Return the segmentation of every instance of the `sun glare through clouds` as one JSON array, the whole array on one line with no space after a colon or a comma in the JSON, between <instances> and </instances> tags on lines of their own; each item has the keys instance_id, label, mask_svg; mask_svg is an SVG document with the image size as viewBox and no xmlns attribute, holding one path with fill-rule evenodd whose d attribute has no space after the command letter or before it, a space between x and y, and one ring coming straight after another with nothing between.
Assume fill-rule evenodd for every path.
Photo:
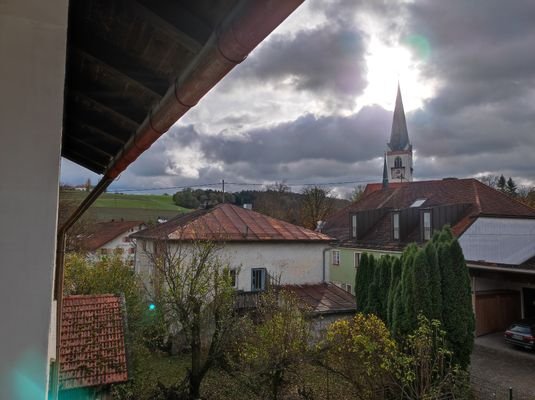
<instances>
[{"instance_id":1,"label":"sun glare through clouds","mask_svg":"<svg viewBox=\"0 0 535 400\"><path fill-rule=\"evenodd\" d=\"M410 111L422 107L424 101L433 95L434 84L428 80L424 80L421 73L422 63L426 61L424 56L421 61L415 57L416 52L412 51L407 47L401 45L396 47L389 46L376 40L371 40L366 56L367 76L368 85L363 94L358 100L359 108L366 105L376 104L393 111L398 81L401 87L405 111Z\"/></svg>"}]
</instances>

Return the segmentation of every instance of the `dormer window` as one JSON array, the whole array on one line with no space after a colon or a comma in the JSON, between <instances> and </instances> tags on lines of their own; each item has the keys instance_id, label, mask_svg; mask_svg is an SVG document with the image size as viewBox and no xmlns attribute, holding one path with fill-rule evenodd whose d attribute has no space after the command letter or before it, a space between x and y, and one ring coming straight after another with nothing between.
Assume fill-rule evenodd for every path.
<instances>
[{"instance_id":1,"label":"dormer window","mask_svg":"<svg viewBox=\"0 0 535 400\"><path fill-rule=\"evenodd\" d=\"M351 231L352 238L357 238L357 215L352 215L352 222L351 226L352 232Z\"/></svg>"},{"instance_id":2,"label":"dormer window","mask_svg":"<svg viewBox=\"0 0 535 400\"><path fill-rule=\"evenodd\" d=\"M431 239L431 232L432 228L431 223L431 211L424 211L423 214L423 240L426 241Z\"/></svg>"},{"instance_id":3,"label":"dormer window","mask_svg":"<svg viewBox=\"0 0 535 400\"><path fill-rule=\"evenodd\" d=\"M395 212L394 211L392 220L393 232L393 239L396 240L400 240L400 214L399 212Z\"/></svg>"}]
</instances>

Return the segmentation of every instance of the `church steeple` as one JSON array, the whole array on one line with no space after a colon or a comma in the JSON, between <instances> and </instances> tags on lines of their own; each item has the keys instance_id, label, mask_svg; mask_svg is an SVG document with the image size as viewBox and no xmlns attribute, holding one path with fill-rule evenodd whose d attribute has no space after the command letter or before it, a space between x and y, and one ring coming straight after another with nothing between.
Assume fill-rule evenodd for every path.
<instances>
[{"instance_id":1,"label":"church steeple","mask_svg":"<svg viewBox=\"0 0 535 400\"><path fill-rule=\"evenodd\" d=\"M388 145L391 151L397 151L408 150L410 146L406 121L402 99L399 83L398 82L397 94L394 112L391 132L390 141Z\"/></svg>"},{"instance_id":2,"label":"church steeple","mask_svg":"<svg viewBox=\"0 0 535 400\"><path fill-rule=\"evenodd\" d=\"M401 182L413 180L413 170L412 145L409 140L407 127L400 87L398 82L396 102L393 117L390 141L388 144L385 160L385 167L383 172L386 172L388 182L394 182L398 180Z\"/></svg>"}]
</instances>

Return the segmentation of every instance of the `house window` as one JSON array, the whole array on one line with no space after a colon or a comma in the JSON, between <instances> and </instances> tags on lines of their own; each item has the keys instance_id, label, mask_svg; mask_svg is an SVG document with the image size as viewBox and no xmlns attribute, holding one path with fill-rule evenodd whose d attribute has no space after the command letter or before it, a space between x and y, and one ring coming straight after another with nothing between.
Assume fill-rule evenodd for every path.
<instances>
[{"instance_id":1,"label":"house window","mask_svg":"<svg viewBox=\"0 0 535 400\"><path fill-rule=\"evenodd\" d=\"M352 237L355 238L357 237L357 215L352 215Z\"/></svg>"},{"instance_id":2,"label":"house window","mask_svg":"<svg viewBox=\"0 0 535 400\"><path fill-rule=\"evenodd\" d=\"M431 211L425 211L423 214L423 237L424 241L432 239L431 238Z\"/></svg>"},{"instance_id":3,"label":"house window","mask_svg":"<svg viewBox=\"0 0 535 400\"><path fill-rule=\"evenodd\" d=\"M105 255L109 254L109 249L105 248L101 248L100 250L100 254Z\"/></svg>"},{"instance_id":4,"label":"house window","mask_svg":"<svg viewBox=\"0 0 535 400\"><path fill-rule=\"evenodd\" d=\"M401 168L402 166L402 162L401 157L397 156L394 161L394 167L397 168Z\"/></svg>"},{"instance_id":5,"label":"house window","mask_svg":"<svg viewBox=\"0 0 535 400\"><path fill-rule=\"evenodd\" d=\"M131 238L129 236L125 236L124 238L123 236L123 242L127 243L130 242L131 242Z\"/></svg>"},{"instance_id":6,"label":"house window","mask_svg":"<svg viewBox=\"0 0 535 400\"><path fill-rule=\"evenodd\" d=\"M394 214L393 212L393 239L395 240L399 240L400 238L400 214L399 212L395 212Z\"/></svg>"},{"instance_id":7,"label":"house window","mask_svg":"<svg viewBox=\"0 0 535 400\"><path fill-rule=\"evenodd\" d=\"M266 289L266 269L264 268L253 268L252 271L251 278L252 276L251 289L253 291L261 291Z\"/></svg>"},{"instance_id":8,"label":"house window","mask_svg":"<svg viewBox=\"0 0 535 400\"><path fill-rule=\"evenodd\" d=\"M134 247L130 247L128 250L128 253L131 254L135 254L135 249Z\"/></svg>"},{"instance_id":9,"label":"house window","mask_svg":"<svg viewBox=\"0 0 535 400\"><path fill-rule=\"evenodd\" d=\"M332 265L340 265L340 252L337 250L333 250L332 253Z\"/></svg>"},{"instance_id":10,"label":"house window","mask_svg":"<svg viewBox=\"0 0 535 400\"><path fill-rule=\"evenodd\" d=\"M345 290L350 293L352 293L352 286L350 284L346 284L346 286Z\"/></svg>"},{"instance_id":11,"label":"house window","mask_svg":"<svg viewBox=\"0 0 535 400\"><path fill-rule=\"evenodd\" d=\"M360 263L361 253L355 252L354 255L354 267L357 268L359 267Z\"/></svg>"},{"instance_id":12,"label":"house window","mask_svg":"<svg viewBox=\"0 0 535 400\"><path fill-rule=\"evenodd\" d=\"M143 241L141 241L142 250L145 252L147 251L147 243L144 239Z\"/></svg>"},{"instance_id":13,"label":"house window","mask_svg":"<svg viewBox=\"0 0 535 400\"><path fill-rule=\"evenodd\" d=\"M235 269L231 269L230 271L229 269L230 283L233 288L237 287L237 272Z\"/></svg>"}]
</instances>

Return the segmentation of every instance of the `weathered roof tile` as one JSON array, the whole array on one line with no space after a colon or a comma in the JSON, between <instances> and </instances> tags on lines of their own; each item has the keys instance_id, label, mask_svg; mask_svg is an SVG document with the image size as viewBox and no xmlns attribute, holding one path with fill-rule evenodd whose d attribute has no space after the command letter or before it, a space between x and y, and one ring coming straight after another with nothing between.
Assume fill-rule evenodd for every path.
<instances>
[{"instance_id":1,"label":"weathered roof tile","mask_svg":"<svg viewBox=\"0 0 535 400\"><path fill-rule=\"evenodd\" d=\"M61 390L123 382L128 379L125 343L125 335L123 303L119 296L108 294L102 295L84 295L66 296L63 301L63 306L61 326L60 361L60 386Z\"/></svg>"}]
</instances>

